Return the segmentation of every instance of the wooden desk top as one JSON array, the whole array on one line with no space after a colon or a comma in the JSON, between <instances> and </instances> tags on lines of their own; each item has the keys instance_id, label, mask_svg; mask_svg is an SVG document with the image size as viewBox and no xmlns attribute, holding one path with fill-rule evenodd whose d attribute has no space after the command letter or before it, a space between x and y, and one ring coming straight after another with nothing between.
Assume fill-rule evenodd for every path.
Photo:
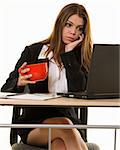
<instances>
[{"instance_id":1,"label":"wooden desk top","mask_svg":"<svg viewBox=\"0 0 120 150\"><path fill-rule=\"evenodd\" d=\"M33 100L17 99L0 99L0 105L13 105L11 106L15 105L20 106L20 105L27 106L25 105L32 106L30 105L35 106L58 106L67 107L71 106L80 107L120 107L120 99L101 99L91 100L79 99L71 98L59 97L61 98L57 98L46 100Z\"/></svg>"}]
</instances>

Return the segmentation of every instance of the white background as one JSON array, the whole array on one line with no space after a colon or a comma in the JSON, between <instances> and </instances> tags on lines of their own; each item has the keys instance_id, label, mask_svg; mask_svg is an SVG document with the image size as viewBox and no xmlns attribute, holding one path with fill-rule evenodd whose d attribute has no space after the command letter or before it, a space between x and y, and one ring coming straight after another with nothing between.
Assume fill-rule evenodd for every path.
<instances>
[{"instance_id":1,"label":"white background","mask_svg":"<svg viewBox=\"0 0 120 150\"><path fill-rule=\"evenodd\" d=\"M83 4L87 9L90 16L92 33L93 41L95 43L111 43L120 44L120 0L71 0L18 0L0 0L0 88L4 83L7 78L9 73L14 69L14 66L25 46L44 39L48 37L52 30L57 15L63 6L69 3L73 2L77 2ZM120 119L118 119L120 114L120 108L89 108L89 113L88 124L120 124ZM100 146L101 150L113 150L113 144L114 134L113 130L98 130L94 129L88 131L88 141L96 143ZM5 129L1 128L0 131L0 150L10 150L9 139L9 133L10 129ZM0 123L11 123L12 107L4 106L0 106ZM117 150L120 150L120 130L117 134L117 146Z\"/></svg>"}]
</instances>

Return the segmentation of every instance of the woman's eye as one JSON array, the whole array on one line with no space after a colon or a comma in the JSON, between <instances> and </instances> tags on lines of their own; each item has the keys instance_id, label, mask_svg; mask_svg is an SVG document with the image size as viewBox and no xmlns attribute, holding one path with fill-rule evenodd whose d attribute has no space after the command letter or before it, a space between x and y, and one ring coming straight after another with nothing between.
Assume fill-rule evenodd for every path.
<instances>
[{"instance_id":1,"label":"woman's eye","mask_svg":"<svg viewBox=\"0 0 120 150\"><path fill-rule=\"evenodd\" d=\"M73 26L69 23L66 23L65 25L66 27L70 27Z\"/></svg>"},{"instance_id":2,"label":"woman's eye","mask_svg":"<svg viewBox=\"0 0 120 150\"><path fill-rule=\"evenodd\" d=\"M83 32L84 30L84 28L78 28L79 32Z\"/></svg>"}]
</instances>

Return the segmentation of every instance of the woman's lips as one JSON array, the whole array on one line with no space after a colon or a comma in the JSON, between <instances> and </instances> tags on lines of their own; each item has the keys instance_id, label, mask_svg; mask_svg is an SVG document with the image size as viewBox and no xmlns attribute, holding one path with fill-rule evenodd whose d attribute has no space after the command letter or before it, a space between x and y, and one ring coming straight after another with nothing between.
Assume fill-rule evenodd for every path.
<instances>
[{"instance_id":1,"label":"woman's lips","mask_svg":"<svg viewBox=\"0 0 120 150\"><path fill-rule=\"evenodd\" d=\"M71 37L66 37L66 39L72 42L76 40L75 39Z\"/></svg>"}]
</instances>

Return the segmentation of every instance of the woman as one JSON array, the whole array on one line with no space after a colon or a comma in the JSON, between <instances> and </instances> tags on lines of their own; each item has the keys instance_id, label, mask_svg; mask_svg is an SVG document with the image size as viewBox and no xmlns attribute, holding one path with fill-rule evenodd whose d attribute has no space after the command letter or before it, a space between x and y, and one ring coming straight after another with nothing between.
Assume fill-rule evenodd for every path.
<instances>
[{"instance_id":1,"label":"woman","mask_svg":"<svg viewBox=\"0 0 120 150\"><path fill-rule=\"evenodd\" d=\"M60 12L56 20L54 28L52 33L49 38L43 41L31 45L26 47L17 63L13 72L11 72L9 77L6 81L1 90L1 91L16 92L23 92L26 85L29 86L30 93L45 93L49 92L51 93L73 91L83 91L85 90L87 74L89 70L91 56L92 44L91 46L90 24L89 17L85 8L81 5L74 3L65 6ZM37 108L31 107L25 107L22 116L18 119L17 123L27 123L50 124L80 124L80 120L78 120L73 107L69 108L58 108L44 107L46 108L38 107ZM51 143L52 150L87 150L87 147L85 143L84 135L80 129L80 133L77 129L74 128L70 129L52 129L52 138L51 136L52 145ZM18 129L18 132L23 142L31 145L44 146L48 145L48 129L37 129ZM46 61L48 58L49 69L48 78L43 81L30 81L31 74L26 75L25 73L29 71L27 64L37 63L39 61ZM21 73L18 72L19 68L21 68Z\"/></svg>"}]
</instances>

